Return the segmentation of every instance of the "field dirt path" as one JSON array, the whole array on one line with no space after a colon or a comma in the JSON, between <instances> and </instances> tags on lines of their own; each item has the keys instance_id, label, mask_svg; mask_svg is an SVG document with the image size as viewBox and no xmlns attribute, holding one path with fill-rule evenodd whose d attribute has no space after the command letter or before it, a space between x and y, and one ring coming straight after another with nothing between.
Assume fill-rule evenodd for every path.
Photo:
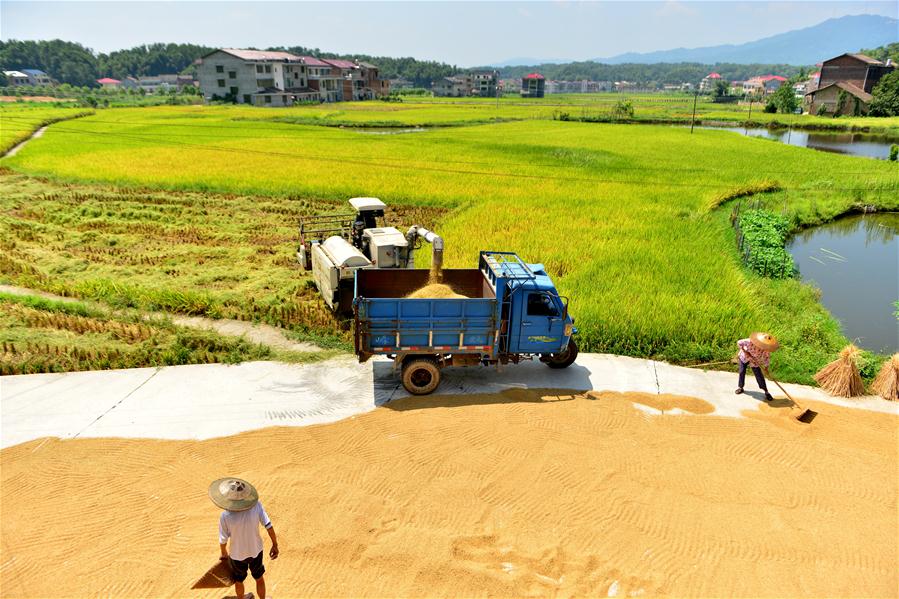
<instances>
[{"instance_id":1,"label":"field dirt path","mask_svg":"<svg viewBox=\"0 0 899 599\"><path fill-rule=\"evenodd\" d=\"M811 426L796 425L784 411L764 405L740 419L705 415L712 407L697 399L659 395L511 390L496 395L463 395L401 399L349 420L301 428L271 428L203 442L126 439L39 439L0 451L3 508L0 569L4 597L190 597L216 599L233 595L233 589L188 590L216 559L218 511L205 495L210 480L229 474L255 482L280 539L281 558L266 561L268 587L275 597L646 596L820 597L895 597L897 586L897 416L811 402L820 415ZM651 416L637 407L664 405L684 412Z\"/></svg>"},{"instance_id":2,"label":"field dirt path","mask_svg":"<svg viewBox=\"0 0 899 599\"><path fill-rule=\"evenodd\" d=\"M27 138L23 140L11 148L4 154L0 157L11 157L16 155L27 143L33 139L42 137L49 125L45 125L36 130Z\"/></svg>"},{"instance_id":3,"label":"field dirt path","mask_svg":"<svg viewBox=\"0 0 899 599\"><path fill-rule=\"evenodd\" d=\"M197 316L187 316L168 313L154 312L145 312L147 318L168 318L176 325L191 328L212 330L223 335L242 337L251 342L261 344L276 349L300 352L316 352L322 349L312 343L295 341L289 338L284 330L270 325L231 319L215 319ZM86 300L55 295L50 293L10 285L0 284L0 292L18 295L32 295L65 302L78 302L96 305L108 309L100 304Z\"/></svg>"}]
</instances>

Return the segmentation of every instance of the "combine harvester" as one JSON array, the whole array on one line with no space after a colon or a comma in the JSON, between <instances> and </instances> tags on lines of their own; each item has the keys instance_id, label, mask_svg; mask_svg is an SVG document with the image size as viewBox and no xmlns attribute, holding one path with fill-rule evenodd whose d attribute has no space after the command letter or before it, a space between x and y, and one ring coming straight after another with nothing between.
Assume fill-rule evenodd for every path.
<instances>
[{"instance_id":1,"label":"combine harvester","mask_svg":"<svg viewBox=\"0 0 899 599\"><path fill-rule=\"evenodd\" d=\"M514 252L481 252L478 269L442 269L444 244L440 236L416 224L404 234L392 226L378 226L377 218L383 219L386 205L378 198L354 198L349 201L356 214L337 214L308 217L300 220L300 244L296 257L307 271L311 270L317 287L325 302L337 314L354 316L355 351L361 363L378 354L394 359L394 370L400 370L403 386L409 393L420 395L431 393L439 386L442 367L508 364L538 358L552 368L565 368L574 362L578 353L567 298L560 296L542 264L526 264ZM414 270L414 251L425 242L432 244L432 271ZM450 297L408 297L436 282L445 285Z\"/></svg>"},{"instance_id":2,"label":"combine harvester","mask_svg":"<svg viewBox=\"0 0 899 599\"><path fill-rule=\"evenodd\" d=\"M395 370L400 370L403 387L411 394L421 395L433 392L440 384L441 368L448 366L500 365L538 358L552 368L566 368L576 360L578 349L573 337L576 331L573 318L569 315L567 298L561 297L541 264L525 264L515 253L486 251L480 253L479 269L444 269L441 281L461 296L446 298L411 298L407 296L428 285L431 274L424 270L404 270L360 269L355 272L354 326L356 355L362 363L377 354L393 358Z\"/></svg>"},{"instance_id":3,"label":"combine harvester","mask_svg":"<svg viewBox=\"0 0 899 599\"><path fill-rule=\"evenodd\" d=\"M324 300L334 312L347 316L353 313L353 284L355 271L362 269L414 269L414 251L425 241L432 245L432 266L440 270L443 258L443 239L420 225L412 225L405 234L391 226L378 226L377 218L383 219L386 206L380 199L359 197L348 200L355 210L355 214L336 214L307 217L300 221L300 245L297 252L297 259L306 271L312 270L315 283Z\"/></svg>"}]
</instances>

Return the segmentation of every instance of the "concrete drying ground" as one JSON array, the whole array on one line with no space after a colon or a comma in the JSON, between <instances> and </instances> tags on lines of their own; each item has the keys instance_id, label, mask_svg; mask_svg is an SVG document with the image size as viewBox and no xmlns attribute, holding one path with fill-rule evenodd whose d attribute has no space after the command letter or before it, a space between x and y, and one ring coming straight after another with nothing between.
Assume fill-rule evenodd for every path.
<instances>
[{"instance_id":1,"label":"concrete drying ground","mask_svg":"<svg viewBox=\"0 0 899 599\"><path fill-rule=\"evenodd\" d=\"M251 362L232 366L215 364L105 371L9 376L0 378L0 447L8 447L43 437L75 438L118 437L172 439L209 439L272 426L303 426L337 421L370 411L390 401L408 396L392 371L392 362L383 360L361 365L349 357L316 364L294 365L272 362ZM757 410L763 402L751 376L747 380L747 394L735 396L736 374L679 367L655 361L600 354L581 354L576 364L565 370L552 370L537 362L496 368L447 368L437 393L445 395L497 393L509 389L558 389L637 392L688 396L702 399L714 405L714 415L740 417L743 410ZM786 384L787 391L798 400L809 399L899 415L899 405L872 397L844 400L830 397L816 388ZM775 397L784 397L772 383L768 384ZM645 411L661 413L650 406L641 406Z\"/></svg>"}]
</instances>

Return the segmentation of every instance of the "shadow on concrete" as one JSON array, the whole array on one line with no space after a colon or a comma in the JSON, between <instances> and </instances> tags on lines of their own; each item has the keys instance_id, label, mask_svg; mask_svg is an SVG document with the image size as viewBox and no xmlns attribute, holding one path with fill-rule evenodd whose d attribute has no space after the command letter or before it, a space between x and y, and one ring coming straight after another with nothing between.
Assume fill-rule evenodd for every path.
<instances>
[{"instance_id":1,"label":"shadow on concrete","mask_svg":"<svg viewBox=\"0 0 899 599\"><path fill-rule=\"evenodd\" d=\"M584 391L552 389L554 390L523 388L511 388L500 391L478 394L466 394L440 395L439 390L434 394L423 396L407 396L390 401L383 406L396 411L408 411L433 408L445 408L480 405L493 405L519 403L549 404L574 400L576 395Z\"/></svg>"},{"instance_id":2,"label":"shadow on concrete","mask_svg":"<svg viewBox=\"0 0 899 599\"><path fill-rule=\"evenodd\" d=\"M554 390L543 395L564 395L566 389L574 393L591 390L590 369L575 364L564 370L554 370L539 362L504 366L498 373L495 368L479 366L446 368L441 371L441 384L431 396L410 396L402 386L398 372L394 374L392 362L383 361L373 363L373 392L376 405L401 410L496 403L533 402L544 403L534 391Z\"/></svg>"}]
</instances>

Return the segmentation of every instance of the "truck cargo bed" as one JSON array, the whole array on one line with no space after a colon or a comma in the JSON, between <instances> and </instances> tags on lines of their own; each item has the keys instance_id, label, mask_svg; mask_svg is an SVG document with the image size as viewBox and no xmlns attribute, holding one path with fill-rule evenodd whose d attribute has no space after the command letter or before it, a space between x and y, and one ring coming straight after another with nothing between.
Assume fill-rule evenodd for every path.
<instances>
[{"instance_id":1,"label":"truck cargo bed","mask_svg":"<svg viewBox=\"0 0 899 599\"><path fill-rule=\"evenodd\" d=\"M356 351L362 361L374 354L393 354L405 352L444 353L468 353L493 354L495 341L497 303L492 289L479 269L447 269L443 271L443 282L466 298L407 298L408 295L428 284L429 272L425 270L371 270L357 270L355 296L356 333L355 338Z\"/></svg>"}]
</instances>

